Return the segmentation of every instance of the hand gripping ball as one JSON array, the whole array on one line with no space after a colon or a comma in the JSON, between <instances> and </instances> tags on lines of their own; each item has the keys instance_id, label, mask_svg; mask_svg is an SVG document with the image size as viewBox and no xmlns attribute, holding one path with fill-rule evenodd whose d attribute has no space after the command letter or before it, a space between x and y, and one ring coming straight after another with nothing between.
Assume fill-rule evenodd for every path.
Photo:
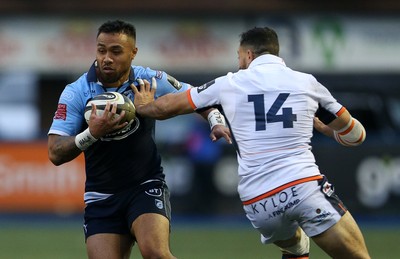
<instances>
[{"instance_id":1,"label":"hand gripping ball","mask_svg":"<svg viewBox=\"0 0 400 259\"><path fill-rule=\"evenodd\" d=\"M85 109L84 116L87 123L89 120L92 109L92 102L96 105L97 116L101 116L104 112L107 102L110 102L110 104L117 103L117 117L123 111L125 111L124 119L121 120L120 123L129 122L136 117L135 111L135 107L132 101L126 96L117 92L106 92L93 97L87 104Z\"/></svg>"}]
</instances>

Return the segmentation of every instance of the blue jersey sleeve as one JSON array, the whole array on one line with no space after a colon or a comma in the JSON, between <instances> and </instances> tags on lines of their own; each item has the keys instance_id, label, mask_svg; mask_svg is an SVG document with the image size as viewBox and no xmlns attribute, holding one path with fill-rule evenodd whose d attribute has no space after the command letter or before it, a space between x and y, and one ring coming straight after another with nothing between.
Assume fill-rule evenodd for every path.
<instances>
[{"instance_id":1,"label":"blue jersey sleeve","mask_svg":"<svg viewBox=\"0 0 400 259\"><path fill-rule=\"evenodd\" d=\"M48 134L54 134L66 136L74 136L80 132L81 132L83 125L86 124L83 114L84 114L85 104L82 100L82 93L78 92L76 88L71 85L67 85L60 96L56 112L51 126Z\"/></svg>"}]
</instances>

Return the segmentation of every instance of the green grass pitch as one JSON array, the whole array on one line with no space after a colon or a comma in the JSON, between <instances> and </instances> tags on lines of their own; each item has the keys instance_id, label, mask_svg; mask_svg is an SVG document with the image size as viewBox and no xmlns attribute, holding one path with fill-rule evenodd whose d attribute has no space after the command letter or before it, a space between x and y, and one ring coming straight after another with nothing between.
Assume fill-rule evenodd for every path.
<instances>
[{"instance_id":1,"label":"green grass pitch","mask_svg":"<svg viewBox=\"0 0 400 259\"><path fill-rule=\"evenodd\" d=\"M236 259L281 258L279 250L272 245L265 246L260 243L258 233L246 224L228 226L215 224L206 224L174 223L171 235L171 249L176 257L183 259ZM21 224L17 223L8 224L0 221L0 259L72 259L86 258L83 235L80 222L73 223L69 222L56 224L52 223ZM399 258L400 252L399 238L400 234L400 226L382 228L366 226L361 226L363 232L372 257L379 259ZM329 258L317 247L312 242L310 258L321 259ZM135 246L131 258L142 258Z\"/></svg>"}]
</instances>

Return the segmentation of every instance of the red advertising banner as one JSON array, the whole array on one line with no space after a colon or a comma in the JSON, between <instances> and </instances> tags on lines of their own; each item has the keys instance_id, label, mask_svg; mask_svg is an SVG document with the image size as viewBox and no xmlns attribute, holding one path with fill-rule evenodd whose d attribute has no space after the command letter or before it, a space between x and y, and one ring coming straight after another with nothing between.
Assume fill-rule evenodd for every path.
<instances>
[{"instance_id":1,"label":"red advertising banner","mask_svg":"<svg viewBox=\"0 0 400 259\"><path fill-rule=\"evenodd\" d=\"M67 213L82 212L84 205L83 200L85 176L84 169L84 160L83 155L68 163L59 166L55 166L48 160L47 146L47 142L36 142L32 143L0 143L0 212L42 212Z\"/></svg>"}]
</instances>

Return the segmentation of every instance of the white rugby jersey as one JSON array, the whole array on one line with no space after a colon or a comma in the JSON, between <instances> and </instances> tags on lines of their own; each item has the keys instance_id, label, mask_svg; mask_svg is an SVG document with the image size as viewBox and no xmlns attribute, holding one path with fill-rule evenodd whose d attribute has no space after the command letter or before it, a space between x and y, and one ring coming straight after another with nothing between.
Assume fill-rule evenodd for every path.
<instances>
[{"instance_id":1,"label":"white rugby jersey","mask_svg":"<svg viewBox=\"0 0 400 259\"><path fill-rule=\"evenodd\" d=\"M238 190L241 200L246 201L293 181L320 174L310 145L313 129L313 119L319 105L335 116L342 109L342 105L337 102L326 88L315 79L312 75L294 71L287 67L281 58L273 55L267 54L256 58L251 63L249 68L220 77L202 86L188 90L188 97L194 109L217 105L222 106L226 119L229 123L237 151L239 181Z\"/></svg>"}]
</instances>

